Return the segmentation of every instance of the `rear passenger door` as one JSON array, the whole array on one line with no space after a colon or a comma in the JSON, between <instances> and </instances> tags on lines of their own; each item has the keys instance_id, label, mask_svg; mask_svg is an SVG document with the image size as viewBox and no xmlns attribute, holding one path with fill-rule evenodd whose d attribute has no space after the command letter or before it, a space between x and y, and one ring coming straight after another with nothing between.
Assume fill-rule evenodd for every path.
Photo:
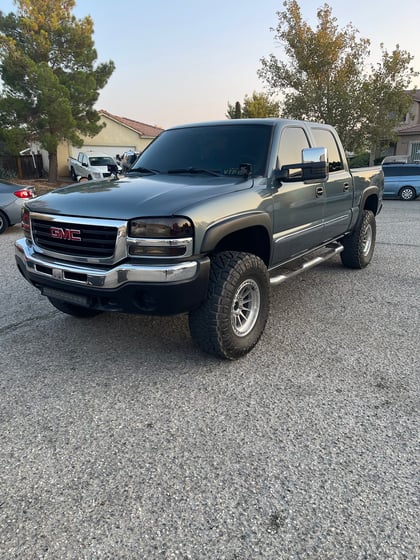
<instances>
[{"instance_id":1,"label":"rear passenger door","mask_svg":"<svg viewBox=\"0 0 420 560\"><path fill-rule=\"evenodd\" d=\"M323 147L327 149L328 160L329 164L329 173L328 180L323 183L324 192L323 196L325 204L324 207L324 241L329 240L338 236L347 230L351 220L354 191L354 187L352 177L349 171L345 156L340 149L332 132L328 129L316 127L311 125L311 131L315 142L314 147Z\"/></svg>"},{"instance_id":2,"label":"rear passenger door","mask_svg":"<svg viewBox=\"0 0 420 560\"><path fill-rule=\"evenodd\" d=\"M291 170L296 181L288 182L284 181L273 194L274 223L273 248L273 264L297 255L317 246L322 243L324 237L323 228L324 206L325 200L322 183L306 183L298 178L302 175L302 169ZM280 169L283 165L297 164L302 163L302 150L310 147L309 139L304 128L298 125L290 125L282 129L277 157L276 167Z\"/></svg>"}]
</instances>

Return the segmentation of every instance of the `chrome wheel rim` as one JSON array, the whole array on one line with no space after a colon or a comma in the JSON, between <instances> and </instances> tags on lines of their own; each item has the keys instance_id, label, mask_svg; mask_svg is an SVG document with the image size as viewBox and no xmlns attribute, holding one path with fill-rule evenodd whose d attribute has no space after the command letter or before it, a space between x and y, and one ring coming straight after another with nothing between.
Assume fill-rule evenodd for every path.
<instances>
[{"instance_id":1,"label":"chrome wheel rim","mask_svg":"<svg viewBox=\"0 0 420 560\"><path fill-rule=\"evenodd\" d=\"M369 224L366 228L363 235L362 244L362 252L363 256L367 256L369 253L371 249L373 238L373 231L371 225Z\"/></svg>"},{"instance_id":2,"label":"chrome wheel rim","mask_svg":"<svg viewBox=\"0 0 420 560\"><path fill-rule=\"evenodd\" d=\"M246 279L239 287L234 296L231 309L231 323L234 333L239 337L244 337L252 330L257 320L259 314L261 298L258 284L252 279Z\"/></svg>"},{"instance_id":3,"label":"chrome wheel rim","mask_svg":"<svg viewBox=\"0 0 420 560\"><path fill-rule=\"evenodd\" d=\"M411 200L413 197L413 193L411 189L407 188L406 188L401 191L401 198L404 200Z\"/></svg>"}]
</instances>

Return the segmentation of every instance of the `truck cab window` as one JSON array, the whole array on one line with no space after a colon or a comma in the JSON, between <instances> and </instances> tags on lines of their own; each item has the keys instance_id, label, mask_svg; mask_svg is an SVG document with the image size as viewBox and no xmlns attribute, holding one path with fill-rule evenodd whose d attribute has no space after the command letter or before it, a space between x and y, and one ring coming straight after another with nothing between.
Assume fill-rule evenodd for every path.
<instances>
[{"instance_id":1,"label":"truck cab window","mask_svg":"<svg viewBox=\"0 0 420 560\"><path fill-rule=\"evenodd\" d=\"M307 137L303 128L297 127L286 127L283 132L280 141L277 162L279 168L284 165L298 164L302 162L302 150L310 147ZM297 169L293 170L290 170L290 174L296 177L302 174L301 169Z\"/></svg>"},{"instance_id":2,"label":"truck cab window","mask_svg":"<svg viewBox=\"0 0 420 560\"><path fill-rule=\"evenodd\" d=\"M327 148L328 159L329 163L329 172L340 171L344 169L343 161L338 148L337 143L333 135L329 130L317 128L311 128L315 141L315 147L322 147Z\"/></svg>"}]
</instances>

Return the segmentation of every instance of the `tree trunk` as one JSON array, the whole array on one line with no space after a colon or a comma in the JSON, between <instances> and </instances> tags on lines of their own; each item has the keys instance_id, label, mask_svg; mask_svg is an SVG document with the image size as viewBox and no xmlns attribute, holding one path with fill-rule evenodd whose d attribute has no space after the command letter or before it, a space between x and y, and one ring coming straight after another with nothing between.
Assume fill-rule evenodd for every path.
<instances>
[{"instance_id":1,"label":"tree trunk","mask_svg":"<svg viewBox=\"0 0 420 560\"><path fill-rule=\"evenodd\" d=\"M48 181L49 183L58 181L58 166L57 151L48 154L49 160L49 172Z\"/></svg>"},{"instance_id":2,"label":"tree trunk","mask_svg":"<svg viewBox=\"0 0 420 560\"><path fill-rule=\"evenodd\" d=\"M375 161L376 153L376 145L372 146L371 146L369 158L369 166L373 166Z\"/></svg>"}]
</instances>

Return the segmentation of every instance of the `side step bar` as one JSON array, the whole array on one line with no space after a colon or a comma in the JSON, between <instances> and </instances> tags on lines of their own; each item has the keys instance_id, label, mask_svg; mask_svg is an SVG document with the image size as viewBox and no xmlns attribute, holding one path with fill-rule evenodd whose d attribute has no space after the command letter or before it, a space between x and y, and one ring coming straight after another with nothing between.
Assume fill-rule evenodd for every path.
<instances>
[{"instance_id":1,"label":"side step bar","mask_svg":"<svg viewBox=\"0 0 420 560\"><path fill-rule=\"evenodd\" d=\"M270 278L270 284L274 286L279 284L327 260L342 252L344 248L340 243L331 243L325 247L322 253L309 260L298 259L290 263L291 265L295 265L295 267L290 269L284 267L279 269L280 274L277 274Z\"/></svg>"}]
</instances>

